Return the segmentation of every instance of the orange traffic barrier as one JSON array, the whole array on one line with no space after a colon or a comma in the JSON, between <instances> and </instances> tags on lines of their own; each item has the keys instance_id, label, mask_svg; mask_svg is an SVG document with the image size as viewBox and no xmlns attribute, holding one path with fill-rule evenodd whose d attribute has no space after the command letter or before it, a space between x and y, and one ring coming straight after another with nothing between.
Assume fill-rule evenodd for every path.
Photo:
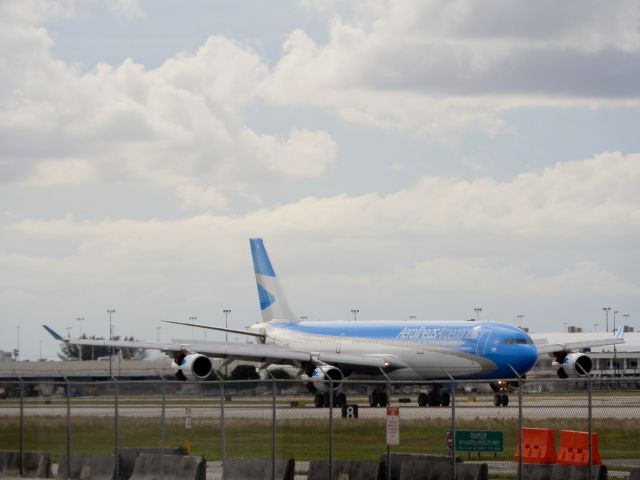
<instances>
[{"instance_id":1,"label":"orange traffic barrier","mask_svg":"<svg viewBox=\"0 0 640 480\"><path fill-rule=\"evenodd\" d=\"M529 464L552 464L556 462L555 439L555 433L553 429L531 428L522 428L522 462ZM519 463L519 456L520 448L518 443L514 459Z\"/></svg>"},{"instance_id":2,"label":"orange traffic barrier","mask_svg":"<svg viewBox=\"0 0 640 480\"><path fill-rule=\"evenodd\" d=\"M589 465L589 436L588 432L569 431L562 430L560 433L560 446L557 463L564 465ZM598 433L592 433L592 464L597 465L603 464L599 451Z\"/></svg>"}]
</instances>

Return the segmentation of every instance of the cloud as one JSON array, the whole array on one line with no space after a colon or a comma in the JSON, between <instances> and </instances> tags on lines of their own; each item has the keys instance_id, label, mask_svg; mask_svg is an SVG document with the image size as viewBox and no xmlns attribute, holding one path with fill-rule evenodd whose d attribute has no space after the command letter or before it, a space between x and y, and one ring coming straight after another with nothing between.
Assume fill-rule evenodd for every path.
<instances>
[{"instance_id":1,"label":"cloud","mask_svg":"<svg viewBox=\"0 0 640 480\"><path fill-rule=\"evenodd\" d=\"M181 185L177 191L177 195L180 200L183 207L187 208L192 207L215 210L224 210L228 205L226 198L214 188L210 187L205 187L198 185Z\"/></svg>"},{"instance_id":2,"label":"cloud","mask_svg":"<svg viewBox=\"0 0 640 480\"><path fill-rule=\"evenodd\" d=\"M283 54L270 77L269 98L277 104L288 105L302 104L331 111L351 122L381 128L415 131L437 139L474 127L491 134L503 128L502 111L510 109L536 106L571 108L626 106L636 108L640 105L640 87L635 80L640 73L640 34L637 29L638 5L631 1L618 2L615 7L597 2L566 2L561 5L553 2L517 3L500 0L479 3L471 1L446 2L435 0L430 2L414 1L369 2L369 10L355 9L353 21L336 16L329 27L329 40L323 45L316 44L304 31L296 30L290 34L284 44Z\"/></svg>"},{"instance_id":3,"label":"cloud","mask_svg":"<svg viewBox=\"0 0 640 480\"><path fill-rule=\"evenodd\" d=\"M293 127L289 136L261 134L248 127L243 118L245 109L256 101L268 70L261 58L248 47L223 37L210 37L196 52L180 54L149 70L129 59L118 66L98 64L93 72L83 73L51 57L52 40L43 29L37 28L14 12L12 19L5 22L10 28L1 33L0 62L12 66L0 81L0 156L3 160L1 183L19 182L32 186L62 183L108 181L118 178L154 185L167 185L183 189L178 195L185 198L185 190L198 181L219 186L223 184L248 185L255 178L283 181L289 178L319 177L325 173L336 157L336 144L326 132ZM82 166L66 179L63 169L72 170L74 166Z\"/></svg>"},{"instance_id":4,"label":"cloud","mask_svg":"<svg viewBox=\"0 0 640 480\"><path fill-rule=\"evenodd\" d=\"M107 7L110 12L115 15L120 16L128 20L131 20L137 18L145 17L146 15L138 0L112 0L107 2Z\"/></svg>"}]
</instances>

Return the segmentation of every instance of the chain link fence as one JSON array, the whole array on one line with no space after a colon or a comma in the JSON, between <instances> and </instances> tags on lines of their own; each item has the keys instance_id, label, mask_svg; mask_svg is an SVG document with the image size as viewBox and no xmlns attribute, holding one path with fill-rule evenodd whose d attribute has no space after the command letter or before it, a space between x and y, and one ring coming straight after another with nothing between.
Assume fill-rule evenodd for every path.
<instances>
[{"instance_id":1,"label":"chain link fence","mask_svg":"<svg viewBox=\"0 0 640 480\"><path fill-rule=\"evenodd\" d=\"M180 448L207 459L207 479L221 478L224 460L255 458L271 460L295 458L297 479L304 479L310 462L314 460L333 462L345 460L378 461L391 454L421 454L488 464L490 478L519 478L518 461L520 432L524 428L553 429L557 448L561 430L597 433L599 453L611 476L626 476L630 467L640 465L640 381L617 378L568 380L528 379L516 383L494 382L492 390L485 382L452 381L437 386L438 406L420 406L432 391L429 403L433 403L433 385L397 382L362 383L344 380L341 391L346 397L326 395L329 406L319 407L300 380L277 380L194 382L123 380L82 382L24 381L0 382L0 451L49 451L54 465L71 454L111 455L123 449ZM399 442L387 445L387 408L370 406L373 391L386 393L386 404L399 408ZM264 478L270 478L274 470L264 472Z\"/></svg>"}]
</instances>

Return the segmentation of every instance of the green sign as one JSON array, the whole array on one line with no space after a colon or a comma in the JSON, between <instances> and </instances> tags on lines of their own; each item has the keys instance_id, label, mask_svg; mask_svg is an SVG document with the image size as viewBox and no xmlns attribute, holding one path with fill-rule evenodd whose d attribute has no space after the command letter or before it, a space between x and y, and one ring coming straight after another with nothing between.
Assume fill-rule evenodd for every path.
<instances>
[{"instance_id":1,"label":"green sign","mask_svg":"<svg viewBox=\"0 0 640 480\"><path fill-rule=\"evenodd\" d=\"M456 443L456 451L465 452L504 452L504 436L502 431L456 431L455 439ZM446 444L449 450L452 446L452 433L447 431Z\"/></svg>"}]
</instances>

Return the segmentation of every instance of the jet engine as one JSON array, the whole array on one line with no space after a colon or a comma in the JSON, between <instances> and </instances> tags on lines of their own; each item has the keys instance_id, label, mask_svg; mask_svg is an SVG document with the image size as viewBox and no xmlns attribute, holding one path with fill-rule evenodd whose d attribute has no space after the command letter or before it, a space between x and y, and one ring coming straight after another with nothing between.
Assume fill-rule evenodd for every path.
<instances>
[{"instance_id":1,"label":"jet engine","mask_svg":"<svg viewBox=\"0 0 640 480\"><path fill-rule=\"evenodd\" d=\"M209 357L201 354L191 354L187 355L183 352L179 352L174 358L171 367L177 370L176 377L178 380L185 381L190 379L203 380L209 376L213 369L212 363Z\"/></svg>"},{"instance_id":2,"label":"jet engine","mask_svg":"<svg viewBox=\"0 0 640 480\"><path fill-rule=\"evenodd\" d=\"M588 355L581 353L571 353L556 361L551 364L557 368L557 374L559 378L565 379L571 377L582 377L587 375L592 369L593 364L592 360Z\"/></svg>"},{"instance_id":3,"label":"jet engine","mask_svg":"<svg viewBox=\"0 0 640 480\"><path fill-rule=\"evenodd\" d=\"M338 368L330 365L316 367L309 378L308 386L309 390L321 392L328 392L330 389L335 391L341 388L344 375L342 371Z\"/></svg>"}]
</instances>

